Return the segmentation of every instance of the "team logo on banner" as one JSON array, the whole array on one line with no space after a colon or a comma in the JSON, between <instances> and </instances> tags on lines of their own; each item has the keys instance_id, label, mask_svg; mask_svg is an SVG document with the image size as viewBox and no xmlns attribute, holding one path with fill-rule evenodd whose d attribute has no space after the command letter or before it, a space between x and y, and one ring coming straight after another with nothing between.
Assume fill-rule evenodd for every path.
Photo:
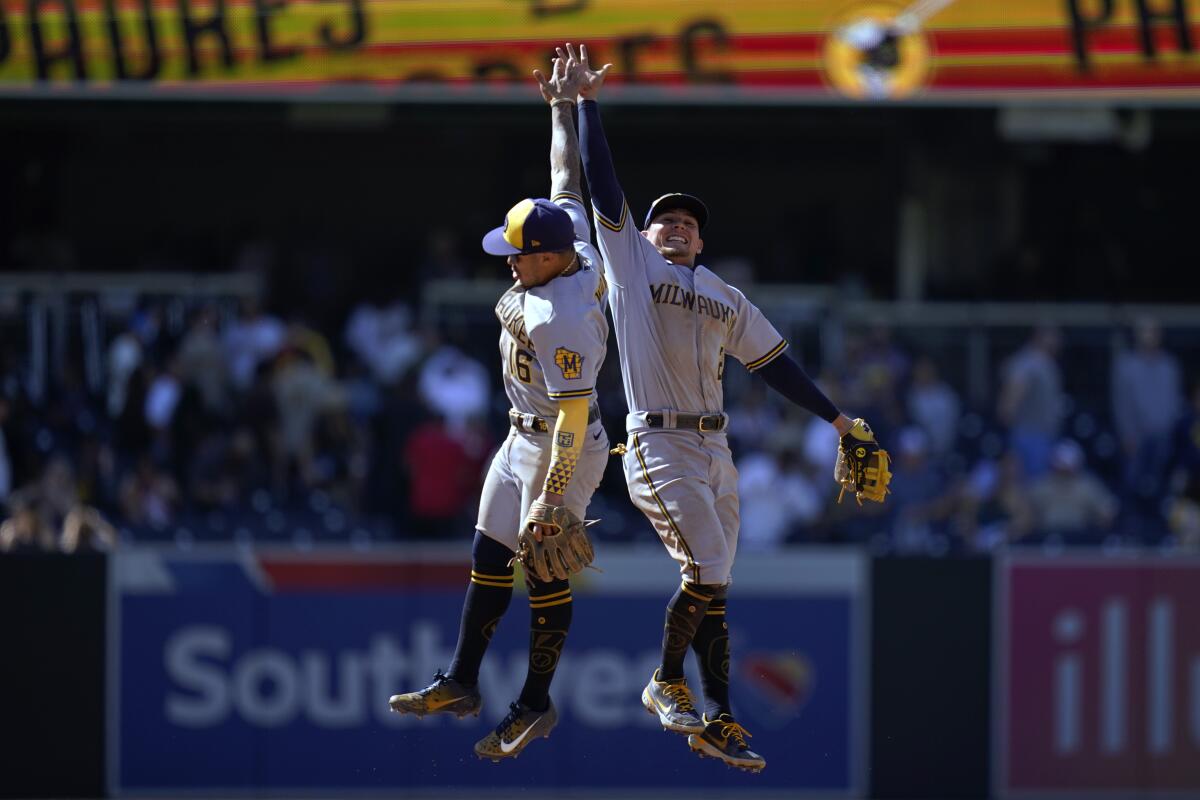
<instances>
[{"instance_id":1,"label":"team logo on banner","mask_svg":"<svg viewBox=\"0 0 1200 800\"><path fill-rule=\"evenodd\" d=\"M923 33L912 26L898 23L898 9L885 5L873 4L856 9L836 24L825 45L824 60L827 77L838 91L853 98L868 99L896 99L910 96L924 86L930 74L930 48Z\"/></svg>"}]
</instances>

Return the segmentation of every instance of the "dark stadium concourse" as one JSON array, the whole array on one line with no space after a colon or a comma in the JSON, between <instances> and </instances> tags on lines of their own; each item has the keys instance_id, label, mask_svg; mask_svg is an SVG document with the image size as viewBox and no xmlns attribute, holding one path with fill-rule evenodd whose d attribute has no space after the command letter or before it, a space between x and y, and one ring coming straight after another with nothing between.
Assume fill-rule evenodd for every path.
<instances>
[{"instance_id":1,"label":"dark stadium concourse","mask_svg":"<svg viewBox=\"0 0 1200 800\"><path fill-rule=\"evenodd\" d=\"M1024 301L1178 301L1191 292L1179 266L1197 169L1192 150L1200 115L1187 109L1062 112L1049 105L999 111L994 107L844 106L739 107L634 105L606 107L605 118L634 210L668 189L686 189L706 198L713 211L708 252L718 259L748 259L758 281L841 285L880 298L914 295L927 300L991 298ZM0 233L7 269L228 270L247 241L273 240L286 250L330 249L339 266L337 285L321 288L322 301L349 302L369 284L416 288L432 230L445 231L472 271L492 274L474 240L515 197L545 194L548 126L535 95L527 105L447 106L336 104L6 101L0 107L7 145L1 158ZM907 201L919 205L926 266L917 286L903 285L895 267ZM271 283L283 291L304 292L290 257L283 257Z\"/></svg>"}]
</instances>

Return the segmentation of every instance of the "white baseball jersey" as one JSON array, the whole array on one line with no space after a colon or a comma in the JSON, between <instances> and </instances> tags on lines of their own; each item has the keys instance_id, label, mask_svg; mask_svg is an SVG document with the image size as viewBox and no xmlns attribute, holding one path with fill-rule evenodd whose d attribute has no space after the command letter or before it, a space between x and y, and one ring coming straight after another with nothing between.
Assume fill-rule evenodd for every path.
<instances>
[{"instance_id":1,"label":"white baseball jersey","mask_svg":"<svg viewBox=\"0 0 1200 800\"><path fill-rule=\"evenodd\" d=\"M722 382L725 356L733 356L752 371L767 364L786 350L787 343L765 316L739 291L700 264L693 269L671 263L637 230L624 203L620 220L611 221L596 213L597 237L610 290L610 300L629 412L672 410L691 413L724 411Z\"/></svg>"},{"instance_id":2,"label":"white baseball jersey","mask_svg":"<svg viewBox=\"0 0 1200 800\"><path fill-rule=\"evenodd\" d=\"M623 201L621 219L613 221L596 212L598 240L604 262L628 408L632 413L670 410L688 413L723 413L723 370L726 356L733 356L753 371L771 362L787 349L787 342L744 294L701 265L693 269L671 263L637 230ZM631 499L650 521L687 582L722 586L731 580L740 523L736 471L725 433L652 429L630 417L629 442L623 465Z\"/></svg>"},{"instance_id":3,"label":"white baseball jersey","mask_svg":"<svg viewBox=\"0 0 1200 800\"><path fill-rule=\"evenodd\" d=\"M495 308L501 325L500 348L504 389L514 410L544 418L550 428L549 434L513 429L493 458L481 496L477 527L480 532L516 551L518 533L533 500L540 495L550 463L553 431L561 399L594 398L597 375L605 357L609 328L605 314L607 289L596 250L589 242L590 233L586 212L580 198L562 194L553 199L571 215L576 234L575 248L581 268L571 275L556 277L544 285L526 290L518 284L506 291ZM588 426L582 452L564 496L566 507L583 519L586 509L607 465L609 443L599 419Z\"/></svg>"},{"instance_id":4,"label":"white baseball jersey","mask_svg":"<svg viewBox=\"0 0 1200 800\"><path fill-rule=\"evenodd\" d=\"M581 268L571 275L558 277L541 286L526 290L517 283L502 296L494 311L501 324L500 347L504 388L513 407L520 412L544 416L552 425L557 413L559 400L594 396L597 373L605 357L609 327L605 314L607 304L605 279L601 272L599 255L588 241L590 233L582 202L561 194L555 201L571 215L578 239L574 244Z\"/></svg>"}]
</instances>

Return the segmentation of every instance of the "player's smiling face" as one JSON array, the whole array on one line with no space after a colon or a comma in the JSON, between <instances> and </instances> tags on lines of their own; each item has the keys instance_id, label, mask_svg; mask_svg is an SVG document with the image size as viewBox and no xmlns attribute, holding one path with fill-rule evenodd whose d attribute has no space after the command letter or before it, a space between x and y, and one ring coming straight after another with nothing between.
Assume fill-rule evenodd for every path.
<instances>
[{"instance_id":1,"label":"player's smiling face","mask_svg":"<svg viewBox=\"0 0 1200 800\"><path fill-rule=\"evenodd\" d=\"M701 253L703 245L697 220L690 212L674 209L665 211L654 217L648 229L642 233L668 261L681 265L694 266L696 257Z\"/></svg>"}]
</instances>

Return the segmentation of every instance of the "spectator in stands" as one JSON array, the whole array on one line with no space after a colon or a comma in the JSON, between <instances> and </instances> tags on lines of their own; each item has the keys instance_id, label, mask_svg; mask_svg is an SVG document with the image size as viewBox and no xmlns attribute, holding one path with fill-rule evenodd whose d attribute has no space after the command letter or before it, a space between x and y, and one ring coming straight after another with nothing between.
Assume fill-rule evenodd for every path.
<instances>
[{"instance_id":1,"label":"spectator in stands","mask_svg":"<svg viewBox=\"0 0 1200 800\"><path fill-rule=\"evenodd\" d=\"M147 424L145 411L146 401L151 379L151 368L142 363L129 376L121 408L115 419L114 432L114 444L118 452L118 460L122 471L131 467L138 454L149 450L153 440L152 432Z\"/></svg>"},{"instance_id":2,"label":"spectator in stands","mask_svg":"<svg viewBox=\"0 0 1200 800\"><path fill-rule=\"evenodd\" d=\"M238 432L247 434L253 438L255 454L270 475L270 484L277 497L282 498L286 492L287 472L287 462L284 456L280 428L280 411L272 378L273 372L271 364L262 362L256 369L254 380L242 402L242 410Z\"/></svg>"},{"instance_id":3,"label":"spectator in stands","mask_svg":"<svg viewBox=\"0 0 1200 800\"><path fill-rule=\"evenodd\" d=\"M421 339L413 329L412 313L408 306L397 300L385 306L380 304L381 298L371 296L354 308L346 325L344 336L346 344L371 371L376 380L385 385L393 385L419 360L422 353Z\"/></svg>"},{"instance_id":4,"label":"spectator in stands","mask_svg":"<svg viewBox=\"0 0 1200 800\"><path fill-rule=\"evenodd\" d=\"M457 430L464 427L469 419L486 416L490 398L490 386L488 373L484 366L454 346L441 343L421 366L418 386L421 399L427 406L443 416L448 429Z\"/></svg>"},{"instance_id":5,"label":"spectator in stands","mask_svg":"<svg viewBox=\"0 0 1200 800\"><path fill-rule=\"evenodd\" d=\"M481 483L478 460L473 458L461 441L451 431L445 419L435 412L414 430L404 446L403 459L407 472L409 494L409 535L421 538L439 538L450 532L460 530L467 521L466 499L477 493Z\"/></svg>"},{"instance_id":6,"label":"spectator in stands","mask_svg":"<svg viewBox=\"0 0 1200 800\"><path fill-rule=\"evenodd\" d=\"M234 386L238 391L246 391L252 385L258 366L271 361L283 348L286 342L286 328L279 319L262 311L256 298L246 298L242 301L241 316L224 331L223 341L229 364L230 375Z\"/></svg>"},{"instance_id":7,"label":"spectator in stands","mask_svg":"<svg viewBox=\"0 0 1200 800\"><path fill-rule=\"evenodd\" d=\"M107 410L110 417L115 419L120 417L125 411L129 384L131 379L143 363L143 350L141 342L131 326L116 336L109 345L107 352Z\"/></svg>"},{"instance_id":8,"label":"spectator in stands","mask_svg":"<svg viewBox=\"0 0 1200 800\"><path fill-rule=\"evenodd\" d=\"M106 552L115 549L117 542L117 534L112 525L105 520L98 510L91 506L79 505L71 510L64 521L58 547L62 552L70 554L93 552Z\"/></svg>"},{"instance_id":9,"label":"spectator in stands","mask_svg":"<svg viewBox=\"0 0 1200 800\"><path fill-rule=\"evenodd\" d=\"M938 550L935 539L953 507L953 496L948 490L948 480L937 461L931 457L930 440L922 428L914 425L901 429L895 439L895 460L892 466L894 478L890 485L891 492L885 505L890 507L892 518L891 534L894 546L902 552L925 552Z\"/></svg>"},{"instance_id":10,"label":"spectator in stands","mask_svg":"<svg viewBox=\"0 0 1200 800\"><path fill-rule=\"evenodd\" d=\"M1048 470L1051 450L1061 431L1065 397L1063 392L1061 371L1057 360L1062 336L1056 327L1045 325L1034 329L1026 344L1007 361L1003 369L997 412L1000 420L1007 428L1011 447L1019 456L1026 479L1037 480Z\"/></svg>"},{"instance_id":11,"label":"spectator in stands","mask_svg":"<svg viewBox=\"0 0 1200 800\"><path fill-rule=\"evenodd\" d=\"M0 526L0 552L9 553L38 552L48 552L54 550L54 532L39 513L32 492L16 492L9 498L10 516Z\"/></svg>"},{"instance_id":12,"label":"spectator in stands","mask_svg":"<svg viewBox=\"0 0 1200 800\"><path fill-rule=\"evenodd\" d=\"M1022 469L1022 463L1016 452L1008 451L998 459L985 458L978 462L966 477L959 489L952 527L955 534L961 537L969 550L987 552L1020 540L1031 532L1033 525L1033 510Z\"/></svg>"},{"instance_id":13,"label":"spectator in stands","mask_svg":"<svg viewBox=\"0 0 1200 800\"><path fill-rule=\"evenodd\" d=\"M323 415L342 409L346 401L345 395L337 381L318 367L307 352L291 346L281 356L272 378L272 385L279 414L281 451L290 471L294 469L304 486L312 488L320 481L316 467L315 436L318 424Z\"/></svg>"},{"instance_id":14,"label":"spectator in stands","mask_svg":"<svg viewBox=\"0 0 1200 800\"><path fill-rule=\"evenodd\" d=\"M740 532L738 538L738 549L757 551L777 550L801 527L815 523L823 510L824 499L792 448L775 446L763 451L752 451L738 460L738 492L740 499Z\"/></svg>"},{"instance_id":15,"label":"spectator in stands","mask_svg":"<svg viewBox=\"0 0 1200 800\"><path fill-rule=\"evenodd\" d=\"M57 533L70 510L77 506L80 500L75 470L72 461L66 454L58 453L49 459L34 489L34 503L45 524L52 532Z\"/></svg>"},{"instance_id":16,"label":"spectator in stands","mask_svg":"<svg viewBox=\"0 0 1200 800\"><path fill-rule=\"evenodd\" d=\"M216 310L210 306L205 306L194 314L192 322L179 347L176 358L180 379L185 386L192 386L197 389L204 411L213 418L224 419L230 412L230 379L227 359L218 333Z\"/></svg>"},{"instance_id":17,"label":"spectator in stands","mask_svg":"<svg viewBox=\"0 0 1200 800\"><path fill-rule=\"evenodd\" d=\"M173 451L171 438L173 420L183 394L183 386L179 379L177 364L173 362L153 370L145 398L144 407L145 423L154 441L153 446L158 457L165 460L171 457Z\"/></svg>"},{"instance_id":18,"label":"spectator in stands","mask_svg":"<svg viewBox=\"0 0 1200 800\"><path fill-rule=\"evenodd\" d=\"M172 524L181 502L181 494L176 480L156 466L150 456L143 454L138 462L137 469L126 476L121 485L119 493L120 508L124 519L136 526L148 526L160 529Z\"/></svg>"},{"instance_id":19,"label":"spectator in stands","mask_svg":"<svg viewBox=\"0 0 1200 800\"><path fill-rule=\"evenodd\" d=\"M1163 482L1172 444L1171 434L1181 415L1183 404L1182 378L1178 360L1162 347L1162 331L1156 320L1146 317L1136 321L1133 327L1134 347L1118 352L1112 365L1111 382L1112 416L1125 456L1124 494L1139 515L1158 517Z\"/></svg>"},{"instance_id":20,"label":"spectator in stands","mask_svg":"<svg viewBox=\"0 0 1200 800\"><path fill-rule=\"evenodd\" d=\"M961 411L961 403L958 393L940 377L936 362L926 354L916 360L913 368L911 384L908 391L907 406L910 419L924 431L928 438L931 451L936 457L942 457L954 450Z\"/></svg>"},{"instance_id":21,"label":"spectator in stands","mask_svg":"<svg viewBox=\"0 0 1200 800\"><path fill-rule=\"evenodd\" d=\"M138 341L144 360L156 360L164 358L168 355L168 344L162 334L164 325L164 313L161 303L153 301L145 301L138 304L131 314L129 320L129 327Z\"/></svg>"},{"instance_id":22,"label":"spectator in stands","mask_svg":"<svg viewBox=\"0 0 1200 800\"><path fill-rule=\"evenodd\" d=\"M300 314L294 314L289 321L287 329L287 338L285 348L304 354L320 373L328 377L335 377L336 367L332 350L327 338Z\"/></svg>"},{"instance_id":23,"label":"spectator in stands","mask_svg":"<svg viewBox=\"0 0 1200 800\"><path fill-rule=\"evenodd\" d=\"M1084 451L1078 443L1069 439L1062 439L1052 447L1050 457L1050 471L1032 483L1029 492L1036 531L1045 534L1056 534L1078 541L1098 540L1114 521L1117 508L1116 500L1100 480L1086 469Z\"/></svg>"}]
</instances>

